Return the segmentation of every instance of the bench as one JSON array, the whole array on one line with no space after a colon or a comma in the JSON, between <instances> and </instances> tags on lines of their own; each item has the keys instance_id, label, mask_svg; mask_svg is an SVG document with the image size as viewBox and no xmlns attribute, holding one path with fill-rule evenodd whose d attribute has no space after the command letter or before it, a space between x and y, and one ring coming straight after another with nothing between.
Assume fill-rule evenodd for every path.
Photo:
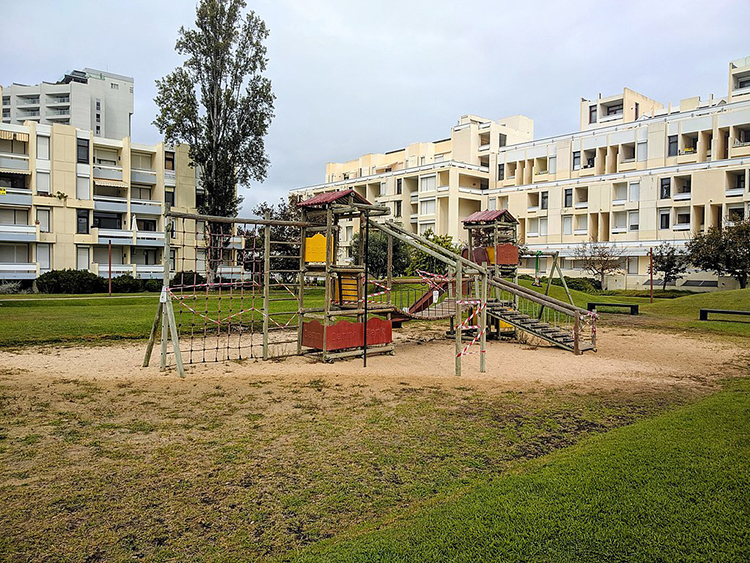
<instances>
[{"instance_id":1,"label":"bench","mask_svg":"<svg viewBox=\"0 0 750 563\"><path fill-rule=\"evenodd\" d=\"M699 320L705 321L709 320L707 315L710 313L720 314L735 315L750 315L750 311L731 310L713 309L700 309L699 314Z\"/></svg>"},{"instance_id":2,"label":"bench","mask_svg":"<svg viewBox=\"0 0 750 563\"><path fill-rule=\"evenodd\" d=\"M621 303L609 303L589 302L587 305L587 309L590 311L594 309L599 306L604 307L615 307L630 308L630 315L639 315L639 304Z\"/></svg>"}]
</instances>

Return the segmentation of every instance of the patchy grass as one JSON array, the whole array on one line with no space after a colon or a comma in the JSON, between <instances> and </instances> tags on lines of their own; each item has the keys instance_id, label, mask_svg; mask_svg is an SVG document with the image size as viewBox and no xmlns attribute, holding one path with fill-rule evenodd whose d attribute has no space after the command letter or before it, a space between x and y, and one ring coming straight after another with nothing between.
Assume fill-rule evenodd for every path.
<instances>
[{"instance_id":1,"label":"patchy grass","mask_svg":"<svg viewBox=\"0 0 750 563\"><path fill-rule=\"evenodd\" d=\"M306 561L542 561L746 561L750 552L750 537L747 532L750 507L750 381L733 382L728 389L698 403L631 426L587 439L584 443L522 466L520 471L466 489L415 509L374 531L376 525L308 549L293 560Z\"/></svg>"},{"instance_id":2,"label":"patchy grass","mask_svg":"<svg viewBox=\"0 0 750 563\"><path fill-rule=\"evenodd\" d=\"M537 458L598 433L624 425L694 399L697 387L636 393L614 390L586 395L540 388L529 392L483 391L447 380L444 385L422 386L408 381L365 384L321 376L292 383L283 377L263 380L170 379L84 382L0 371L0 530L0 560L116 561L136 558L152 561L183 560L256 560L291 552L391 513L400 513L437 495L444 499L469 485L514 471L526 460Z\"/></svg>"}]
</instances>

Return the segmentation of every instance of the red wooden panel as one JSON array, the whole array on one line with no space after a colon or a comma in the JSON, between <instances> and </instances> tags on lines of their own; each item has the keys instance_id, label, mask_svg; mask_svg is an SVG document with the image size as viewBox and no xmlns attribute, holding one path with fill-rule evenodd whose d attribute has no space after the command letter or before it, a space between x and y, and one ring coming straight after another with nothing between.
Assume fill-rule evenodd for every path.
<instances>
[{"instance_id":1,"label":"red wooden panel","mask_svg":"<svg viewBox=\"0 0 750 563\"><path fill-rule=\"evenodd\" d=\"M342 320L328 327L326 334L327 350L331 351L362 347L364 343L363 323ZM368 322L368 346L373 345L386 344L392 342L392 327L390 321L373 317ZM321 350L323 349L323 325L316 320L303 323L303 345Z\"/></svg>"},{"instance_id":2,"label":"red wooden panel","mask_svg":"<svg viewBox=\"0 0 750 563\"><path fill-rule=\"evenodd\" d=\"M496 256L496 263L500 265L518 265L519 253L517 246L509 243L505 244L497 245Z\"/></svg>"},{"instance_id":3,"label":"red wooden panel","mask_svg":"<svg viewBox=\"0 0 750 563\"><path fill-rule=\"evenodd\" d=\"M473 250L473 261L478 264L482 265L483 264L490 264L489 256L486 247L475 247Z\"/></svg>"}]
</instances>

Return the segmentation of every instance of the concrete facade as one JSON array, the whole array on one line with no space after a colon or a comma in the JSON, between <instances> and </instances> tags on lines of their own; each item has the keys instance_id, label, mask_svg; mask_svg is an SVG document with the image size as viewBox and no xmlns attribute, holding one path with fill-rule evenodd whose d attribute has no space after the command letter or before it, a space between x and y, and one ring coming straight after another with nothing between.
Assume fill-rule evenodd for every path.
<instances>
[{"instance_id":1,"label":"concrete facade","mask_svg":"<svg viewBox=\"0 0 750 563\"><path fill-rule=\"evenodd\" d=\"M0 87L0 98L2 102L2 123L22 125L26 121L47 125L57 124L70 125L76 128L92 131L94 136L118 140L131 135L131 119L134 108L134 85L133 78L88 68L81 71L70 71L55 83L45 82L34 85L13 84L6 87Z\"/></svg>"},{"instance_id":2,"label":"concrete facade","mask_svg":"<svg viewBox=\"0 0 750 563\"><path fill-rule=\"evenodd\" d=\"M365 155L353 161L326 165L326 183L291 190L304 197L324 191L353 188L370 201L391 205L394 217L415 232L432 231L465 241L461 219L480 209L507 209L520 221L519 236L531 251L560 251L566 275L582 275L579 263L573 259L575 250L582 242L609 244L622 251L622 273L608 277L609 288L643 288L648 279L648 251L665 240L682 247L693 234L750 215L750 56L730 62L728 96L703 100L695 96L667 106L626 88L619 95L580 101L580 131L534 141L533 121L521 115L495 121L474 116L463 116L445 140L429 143L416 143L396 152ZM736 281L693 270L677 285L700 290L736 287ZM358 230L353 224L344 235Z\"/></svg>"},{"instance_id":3,"label":"concrete facade","mask_svg":"<svg viewBox=\"0 0 750 563\"><path fill-rule=\"evenodd\" d=\"M163 273L164 221L162 214L167 206L183 212L196 212L196 170L190 164L187 144L171 149L163 145L143 145L131 142L130 137L114 140L94 137L89 131L62 124L45 125L29 121L24 125L0 124L0 280L32 280L48 270L70 268L89 270L105 277L109 274L108 244L112 243L112 275L130 274L143 279L161 279ZM180 259L179 252L195 252L192 240L189 249L176 240L174 260Z\"/></svg>"}]
</instances>

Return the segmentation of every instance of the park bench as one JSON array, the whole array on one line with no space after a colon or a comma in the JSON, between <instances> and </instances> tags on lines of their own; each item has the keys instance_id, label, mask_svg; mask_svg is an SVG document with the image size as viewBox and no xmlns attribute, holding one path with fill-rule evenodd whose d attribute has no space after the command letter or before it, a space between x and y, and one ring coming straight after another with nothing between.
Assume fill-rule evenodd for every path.
<instances>
[{"instance_id":1,"label":"park bench","mask_svg":"<svg viewBox=\"0 0 750 563\"><path fill-rule=\"evenodd\" d=\"M734 315L750 315L750 311L731 310L713 309L700 309L699 314L699 320L707 321L709 313L721 314Z\"/></svg>"},{"instance_id":2,"label":"park bench","mask_svg":"<svg viewBox=\"0 0 750 563\"><path fill-rule=\"evenodd\" d=\"M609 303L589 302L587 305L587 309L590 311L598 307L615 307L630 308L630 315L639 315L639 304L621 303Z\"/></svg>"}]
</instances>

